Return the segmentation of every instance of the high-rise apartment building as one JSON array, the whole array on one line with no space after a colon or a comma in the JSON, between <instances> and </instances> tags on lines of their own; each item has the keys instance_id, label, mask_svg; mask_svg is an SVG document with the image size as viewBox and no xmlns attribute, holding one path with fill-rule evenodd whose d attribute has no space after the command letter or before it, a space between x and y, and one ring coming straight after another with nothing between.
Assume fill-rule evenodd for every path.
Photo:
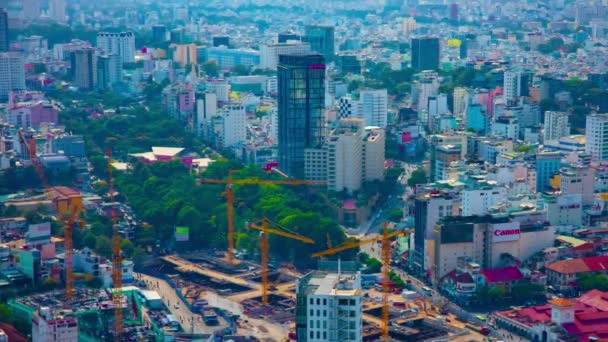
<instances>
[{"instance_id":1,"label":"high-rise apartment building","mask_svg":"<svg viewBox=\"0 0 608 342\"><path fill-rule=\"evenodd\" d=\"M101 90L110 88L114 84L121 82L122 78L122 63L119 56L113 54L111 55L107 55L97 56L96 69L96 87Z\"/></svg>"},{"instance_id":2,"label":"high-rise apartment building","mask_svg":"<svg viewBox=\"0 0 608 342\"><path fill-rule=\"evenodd\" d=\"M412 68L419 70L433 70L438 69L440 58L440 46L439 39L435 37L420 37L411 39L411 60Z\"/></svg>"},{"instance_id":3,"label":"high-rise apartment building","mask_svg":"<svg viewBox=\"0 0 608 342\"><path fill-rule=\"evenodd\" d=\"M465 115L469 98L469 89L462 87L455 87L453 93L453 114L457 116L457 117L461 117Z\"/></svg>"},{"instance_id":4,"label":"high-rise apartment building","mask_svg":"<svg viewBox=\"0 0 608 342\"><path fill-rule=\"evenodd\" d=\"M504 90L504 98L507 104L516 100L520 97L524 97L529 95L529 90L532 83L532 73L520 70L510 70L504 72L503 88Z\"/></svg>"},{"instance_id":5,"label":"high-rise apartment building","mask_svg":"<svg viewBox=\"0 0 608 342\"><path fill-rule=\"evenodd\" d=\"M412 254L411 265L415 270L421 274L428 270L433 258L429 258L429 252L433 249L429 246L434 238L434 227L441 218L453 215L453 209L454 201L453 197L449 194L438 191L433 191L416 197L414 204L414 251Z\"/></svg>"},{"instance_id":6,"label":"high-rise apartment building","mask_svg":"<svg viewBox=\"0 0 608 342\"><path fill-rule=\"evenodd\" d=\"M296 296L297 300L296 313L296 332L298 341L309 342L358 342L362 341L363 328L362 323L362 303L361 280L359 273L330 273L318 271L308 274L296 281Z\"/></svg>"},{"instance_id":7,"label":"high-rise apartment building","mask_svg":"<svg viewBox=\"0 0 608 342\"><path fill-rule=\"evenodd\" d=\"M102 50L107 54L114 54L118 55L123 63L133 63L135 59L135 37L132 31L128 31L126 32L99 32L97 35L97 47Z\"/></svg>"},{"instance_id":8,"label":"high-rise apartment building","mask_svg":"<svg viewBox=\"0 0 608 342\"><path fill-rule=\"evenodd\" d=\"M66 17L66 7L65 0L49 0L48 5L49 3L49 12L51 19L52 19L59 22L65 22L67 18Z\"/></svg>"},{"instance_id":9,"label":"high-rise apartment building","mask_svg":"<svg viewBox=\"0 0 608 342\"><path fill-rule=\"evenodd\" d=\"M587 116L586 120L586 124L585 139L586 137L585 151L592 156L593 160L598 161L608 161L608 114L592 114Z\"/></svg>"},{"instance_id":10,"label":"high-rise apartment building","mask_svg":"<svg viewBox=\"0 0 608 342\"><path fill-rule=\"evenodd\" d=\"M303 40L309 43L312 51L323 55L325 59L328 63L334 60L335 50L334 31L334 27L330 26L311 25L307 25L305 29L305 35Z\"/></svg>"},{"instance_id":11,"label":"high-rise apartment building","mask_svg":"<svg viewBox=\"0 0 608 342\"><path fill-rule=\"evenodd\" d=\"M58 312L54 312L52 308L46 307L42 307L37 311L32 314L32 342L78 342L78 325L76 316L72 313L65 310Z\"/></svg>"},{"instance_id":12,"label":"high-rise apartment building","mask_svg":"<svg viewBox=\"0 0 608 342\"><path fill-rule=\"evenodd\" d=\"M569 114L565 112L545 111L544 130L543 134L544 142L553 141L559 140L559 138L570 135Z\"/></svg>"},{"instance_id":13,"label":"high-rise apartment building","mask_svg":"<svg viewBox=\"0 0 608 342\"><path fill-rule=\"evenodd\" d=\"M265 69L276 70L279 60L279 55L302 54L311 53L311 45L308 43L295 42L293 43L265 44L260 46L260 68Z\"/></svg>"},{"instance_id":14,"label":"high-rise apartment building","mask_svg":"<svg viewBox=\"0 0 608 342\"><path fill-rule=\"evenodd\" d=\"M375 126L384 128L387 126L388 104L388 98L387 89L362 89L359 94L361 107L360 111L360 115L364 120L366 126Z\"/></svg>"},{"instance_id":15,"label":"high-rise apartment building","mask_svg":"<svg viewBox=\"0 0 608 342\"><path fill-rule=\"evenodd\" d=\"M238 103L226 105L219 113L223 120L223 147L232 147L240 143L244 143L246 139L246 116L245 105Z\"/></svg>"},{"instance_id":16,"label":"high-rise apartment building","mask_svg":"<svg viewBox=\"0 0 608 342\"><path fill-rule=\"evenodd\" d=\"M90 48L81 48L83 49L76 50L71 53L71 74L74 85L82 89L88 90L93 89L96 84L95 82L96 78L95 72L96 72L94 49Z\"/></svg>"},{"instance_id":17,"label":"high-rise apartment building","mask_svg":"<svg viewBox=\"0 0 608 342\"><path fill-rule=\"evenodd\" d=\"M25 73L23 56L19 53L15 52L5 52L0 54L0 99L7 99L10 91L15 90L23 90L26 88L25 83Z\"/></svg>"},{"instance_id":18,"label":"high-rise apartment building","mask_svg":"<svg viewBox=\"0 0 608 342\"><path fill-rule=\"evenodd\" d=\"M326 126L324 110L325 106L325 61L323 55L313 54L304 54L302 55L281 55L279 59L278 72L278 129L279 168L290 176L297 177L304 177L305 148L320 148L324 143Z\"/></svg>"},{"instance_id":19,"label":"high-rise apartment building","mask_svg":"<svg viewBox=\"0 0 608 342\"><path fill-rule=\"evenodd\" d=\"M8 18L8 14L5 9L1 8L0 9L0 52L5 52L9 50L9 35Z\"/></svg>"}]
</instances>

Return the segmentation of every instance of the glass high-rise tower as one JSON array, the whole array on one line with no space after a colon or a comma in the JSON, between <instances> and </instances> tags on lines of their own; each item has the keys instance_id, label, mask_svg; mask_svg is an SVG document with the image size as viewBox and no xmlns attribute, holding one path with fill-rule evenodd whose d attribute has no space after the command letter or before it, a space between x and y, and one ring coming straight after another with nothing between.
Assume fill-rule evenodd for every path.
<instances>
[{"instance_id":1,"label":"glass high-rise tower","mask_svg":"<svg viewBox=\"0 0 608 342\"><path fill-rule=\"evenodd\" d=\"M318 54L302 54L298 55L280 55L278 67L278 130L279 168L290 176L302 178L304 174L304 162L305 148L318 148L322 146L325 136L325 117L324 113L325 99L324 81L325 77L325 60L323 56Z\"/></svg>"},{"instance_id":2,"label":"glass high-rise tower","mask_svg":"<svg viewBox=\"0 0 608 342\"><path fill-rule=\"evenodd\" d=\"M330 26L310 25L305 26L305 32L304 41L309 43L312 51L322 54L325 58L328 63L334 60L335 50L335 31L334 27Z\"/></svg>"},{"instance_id":3,"label":"glass high-rise tower","mask_svg":"<svg viewBox=\"0 0 608 342\"><path fill-rule=\"evenodd\" d=\"M412 38L411 43L411 60L412 68L419 70L435 70L439 68L440 54L440 48L439 39L435 37L421 37L417 38Z\"/></svg>"}]
</instances>

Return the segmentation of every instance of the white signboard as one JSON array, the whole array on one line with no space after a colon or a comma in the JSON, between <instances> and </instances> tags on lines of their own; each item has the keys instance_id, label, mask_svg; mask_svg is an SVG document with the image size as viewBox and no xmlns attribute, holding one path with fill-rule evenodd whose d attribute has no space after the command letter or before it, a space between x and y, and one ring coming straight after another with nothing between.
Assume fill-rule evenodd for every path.
<instances>
[{"instance_id":1,"label":"white signboard","mask_svg":"<svg viewBox=\"0 0 608 342\"><path fill-rule=\"evenodd\" d=\"M513 222L503 223L498 224L494 224L492 234L493 235L492 240L494 242L502 242L515 241L519 240L521 232L518 220Z\"/></svg>"},{"instance_id":2,"label":"white signboard","mask_svg":"<svg viewBox=\"0 0 608 342\"><path fill-rule=\"evenodd\" d=\"M51 226L49 222L44 222L46 223L34 224L29 225L28 234L29 239L35 238L46 237L50 237L51 233Z\"/></svg>"}]
</instances>

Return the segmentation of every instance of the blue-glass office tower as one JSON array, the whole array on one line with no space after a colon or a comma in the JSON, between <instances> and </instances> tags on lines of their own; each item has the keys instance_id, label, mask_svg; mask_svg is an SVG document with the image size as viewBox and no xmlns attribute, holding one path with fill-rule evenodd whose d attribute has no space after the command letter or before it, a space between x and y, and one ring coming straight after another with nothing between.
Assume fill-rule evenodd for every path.
<instances>
[{"instance_id":1,"label":"blue-glass office tower","mask_svg":"<svg viewBox=\"0 0 608 342\"><path fill-rule=\"evenodd\" d=\"M299 55L280 55L277 69L278 79L278 131L279 169L291 176L300 178L304 176L304 153L306 148L318 148L322 146L325 135L325 117L324 113L325 97L324 81L325 77L325 60L323 56L318 54L303 54Z\"/></svg>"}]
</instances>

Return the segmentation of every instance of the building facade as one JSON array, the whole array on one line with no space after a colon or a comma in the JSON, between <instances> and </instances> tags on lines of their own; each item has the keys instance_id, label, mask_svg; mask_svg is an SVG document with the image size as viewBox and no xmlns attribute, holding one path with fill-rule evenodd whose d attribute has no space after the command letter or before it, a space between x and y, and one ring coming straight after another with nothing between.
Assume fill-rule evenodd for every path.
<instances>
[{"instance_id":1,"label":"building facade","mask_svg":"<svg viewBox=\"0 0 608 342\"><path fill-rule=\"evenodd\" d=\"M305 54L311 52L311 48L309 43L296 42L294 43L264 44L260 46L260 68L265 69L276 70L279 62L279 55L300 54Z\"/></svg>"},{"instance_id":2,"label":"building facade","mask_svg":"<svg viewBox=\"0 0 608 342\"><path fill-rule=\"evenodd\" d=\"M334 31L335 31L334 27L328 26L310 25L305 26L305 35L302 39L310 44L311 51L318 53L324 56L326 62L328 63L334 61L335 50Z\"/></svg>"},{"instance_id":3,"label":"building facade","mask_svg":"<svg viewBox=\"0 0 608 342\"><path fill-rule=\"evenodd\" d=\"M411 60L412 68L419 70L435 70L439 68L440 54L440 46L439 39L435 37L420 37L411 39Z\"/></svg>"},{"instance_id":4,"label":"building facade","mask_svg":"<svg viewBox=\"0 0 608 342\"><path fill-rule=\"evenodd\" d=\"M608 161L608 114L592 114L588 116L587 114L585 136L586 140L585 151L592 156L592 159L599 162L604 161Z\"/></svg>"},{"instance_id":5,"label":"building facade","mask_svg":"<svg viewBox=\"0 0 608 342\"><path fill-rule=\"evenodd\" d=\"M550 111L546 111L545 114L544 126L543 139L544 142L552 141L556 141L563 137L571 135L570 134L569 114L564 112Z\"/></svg>"},{"instance_id":6,"label":"building facade","mask_svg":"<svg viewBox=\"0 0 608 342\"><path fill-rule=\"evenodd\" d=\"M278 67L278 130L279 168L290 176L303 177L305 166L305 148L319 148L324 144L326 126L324 109L325 105L325 61L323 56L314 54L306 55L281 55Z\"/></svg>"},{"instance_id":7,"label":"building facade","mask_svg":"<svg viewBox=\"0 0 608 342\"><path fill-rule=\"evenodd\" d=\"M298 341L309 342L358 342L362 341L363 326L362 321L362 307L361 278L359 273L340 273L315 272L305 275L296 282L296 295L297 299L296 314L296 332Z\"/></svg>"},{"instance_id":8,"label":"building facade","mask_svg":"<svg viewBox=\"0 0 608 342\"><path fill-rule=\"evenodd\" d=\"M5 52L0 54L0 99L6 100L8 97L10 92L16 90L25 90L25 73L23 56L19 53L15 52Z\"/></svg>"},{"instance_id":9,"label":"building facade","mask_svg":"<svg viewBox=\"0 0 608 342\"><path fill-rule=\"evenodd\" d=\"M119 55L122 63L133 63L135 60L135 37L134 33L130 31L124 32L99 32L97 35L97 47L107 54L114 54Z\"/></svg>"}]
</instances>

